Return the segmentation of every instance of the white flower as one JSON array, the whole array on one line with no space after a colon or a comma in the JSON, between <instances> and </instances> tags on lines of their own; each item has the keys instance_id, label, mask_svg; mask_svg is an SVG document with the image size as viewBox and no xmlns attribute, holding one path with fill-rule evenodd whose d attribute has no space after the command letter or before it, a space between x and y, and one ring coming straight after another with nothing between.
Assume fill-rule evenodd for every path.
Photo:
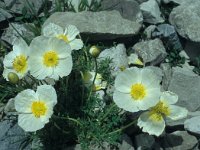
<instances>
[{"instance_id":1,"label":"white flower","mask_svg":"<svg viewBox=\"0 0 200 150\"><path fill-rule=\"evenodd\" d=\"M103 80L101 74L97 73L94 83L94 89L92 90L97 91L103 89L105 89L107 85L107 82L105 81L101 81ZM82 73L83 80L85 85L88 87L91 85L93 81L95 76L95 72L91 72L87 71L89 72Z\"/></svg>"},{"instance_id":2,"label":"white flower","mask_svg":"<svg viewBox=\"0 0 200 150\"><path fill-rule=\"evenodd\" d=\"M31 75L40 80L44 79L47 77L57 80L61 77L68 76L72 69L72 61L71 50L70 46L61 40L60 40L56 38L49 38L42 36L41 36L34 38L30 45L31 52L29 61L30 67L30 71Z\"/></svg>"},{"instance_id":3,"label":"white flower","mask_svg":"<svg viewBox=\"0 0 200 150\"><path fill-rule=\"evenodd\" d=\"M5 57L3 61L4 67L3 76L8 82L8 74L11 72L17 74L17 75L19 78L20 79L24 77L27 73L29 70L28 59L29 51L30 53L29 48L25 41L22 39L17 39L14 44L13 47L13 51L9 52Z\"/></svg>"},{"instance_id":4,"label":"white flower","mask_svg":"<svg viewBox=\"0 0 200 150\"><path fill-rule=\"evenodd\" d=\"M131 65L129 64L134 64L143 66L144 65L142 61L137 57L139 56L133 53L128 57L128 64Z\"/></svg>"},{"instance_id":5,"label":"white flower","mask_svg":"<svg viewBox=\"0 0 200 150\"><path fill-rule=\"evenodd\" d=\"M150 134L150 135L154 135L158 136L161 135L164 130L165 126L165 122L164 120L165 118L174 120L178 120L186 117L188 112L185 108L173 105L174 104L178 101L178 96L174 93L168 91L164 91L166 92L163 92L160 98L160 101L153 107L149 109L149 111L142 113L138 119L138 126L143 129L141 130Z\"/></svg>"},{"instance_id":6,"label":"white flower","mask_svg":"<svg viewBox=\"0 0 200 150\"><path fill-rule=\"evenodd\" d=\"M129 68L118 74L115 80L115 90L113 95L113 99L117 106L124 109L124 110L132 112L136 112L140 110L145 110L153 106L159 101L160 93L160 80L153 72L153 71L147 68L140 69L135 67L131 68Z\"/></svg>"},{"instance_id":7,"label":"white flower","mask_svg":"<svg viewBox=\"0 0 200 150\"><path fill-rule=\"evenodd\" d=\"M33 132L38 130L44 127L45 124L49 122L49 120L53 113L53 107L56 105L57 101L57 97L55 89L52 86L48 85L42 85L37 87L37 91L35 92L32 90L28 89L21 92L15 97L15 109L19 112L18 121L19 126L28 132Z\"/></svg>"},{"instance_id":8,"label":"white flower","mask_svg":"<svg viewBox=\"0 0 200 150\"><path fill-rule=\"evenodd\" d=\"M83 43L81 39L76 38L79 33L80 33L76 26L72 25L69 25L64 29L58 25L54 24L55 23L51 23L49 24L45 27L44 27L42 31L44 36L49 37L55 37L64 41L70 45L72 50L78 50L82 48L83 47Z\"/></svg>"}]
</instances>

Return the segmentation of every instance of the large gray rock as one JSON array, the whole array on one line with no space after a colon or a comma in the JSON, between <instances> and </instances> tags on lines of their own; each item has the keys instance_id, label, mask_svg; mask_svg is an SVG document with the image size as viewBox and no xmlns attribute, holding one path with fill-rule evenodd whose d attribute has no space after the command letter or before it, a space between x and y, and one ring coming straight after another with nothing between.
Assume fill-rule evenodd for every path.
<instances>
[{"instance_id":1,"label":"large gray rock","mask_svg":"<svg viewBox=\"0 0 200 150\"><path fill-rule=\"evenodd\" d=\"M184 128L189 131L196 134L200 135L200 115L198 116L196 116L186 120L184 123Z\"/></svg>"},{"instance_id":2,"label":"large gray rock","mask_svg":"<svg viewBox=\"0 0 200 150\"><path fill-rule=\"evenodd\" d=\"M8 12L1 8L0 9L0 22L5 20L8 19L12 18L12 15Z\"/></svg>"},{"instance_id":3,"label":"large gray rock","mask_svg":"<svg viewBox=\"0 0 200 150\"><path fill-rule=\"evenodd\" d=\"M127 19L140 23L142 23L143 19L142 12L140 11L140 7L138 3L134 0L111 0L113 1L109 0L104 0L101 2L101 6L103 10L115 10L119 11L123 18Z\"/></svg>"},{"instance_id":4,"label":"large gray rock","mask_svg":"<svg viewBox=\"0 0 200 150\"><path fill-rule=\"evenodd\" d=\"M20 145L23 141L24 139L25 141L26 136L25 132L16 124L14 124L11 122L7 120L5 121L0 122L0 150L16 150L20 149ZM29 150L30 149L30 145L28 145L25 149L25 150Z\"/></svg>"},{"instance_id":5,"label":"large gray rock","mask_svg":"<svg viewBox=\"0 0 200 150\"><path fill-rule=\"evenodd\" d=\"M177 105L187 108L189 111L193 112L199 110L200 110L200 94L199 90L200 84L200 77L196 74L190 70L184 68L176 67L172 69L172 77L169 85L168 90L178 94L179 98Z\"/></svg>"},{"instance_id":6,"label":"large gray rock","mask_svg":"<svg viewBox=\"0 0 200 150\"><path fill-rule=\"evenodd\" d=\"M169 19L170 23L174 26L179 34L183 37L192 41L199 42L200 42L200 33L199 26L198 26L200 23L200 1L198 0L194 0L190 3L185 3L173 9L171 13L170 14Z\"/></svg>"},{"instance_id":7,"label":"large gray rock","mask_svg":"<svg viewBox=\"0 0 200 150\"><path fill-rule=\"evenodd\" d=\"M103 50L100 54L98 58L98 61L105 60L106 58L110 58L112 61L112 63L110 63L111 72L114 76L118 74L118 73L122 71L119 69L123 68L124 68L124 69L128 67L128 60L126 52L126 48L125 48L124 44L119 44L115 47L111 47L113 48Z\"/></svg>"},{"instance_id":8,"label":"large gray rock","mask_svg":"<svg viewBox=\"0 0 200 150\"><path fill-rule=\"evenodd\" d=\"M158 64L162 61L163 61L167 54L163 45L162 41L158 39L153 39L155 40L144 41L137 43L133 46L133 48L138 56L142 58L144 63L151 62L152 64L153 65Z\"/></svg>"},{"instance_id":9,"label":"large gray rock","mask_svg":"<svg viewBox=\"0 0 200 150\"><path fill-rule=\"evenodd\" d=\"M155 24L164 22L164 20L161 16L161 12L158 4L156 0L148 0L148 1L141 4L140 7L141 10L144 18L144 22L150 23L151 24Z\"/></svg>"},{"instance_id":10,"label":"large gray rock","mask_svg":"<svg viewBox=\"0 0 200 150\"><path fill-rule=\"evenodd\" d=\"M190 150L188 149L194 150L198 150L197 144L198 142L196 138L196 137L193 136L189 134L185 131L177 131L175 132L174 132L170 134L165 135L161 142L162 142L162 145L165 150Z\"/></svg>"},{"instance_id":11,"label":"large gray rock","mask_svg":"<svg viewBox=\"0 0 200 150\"><path fill-rule=\"evenodd\" d=\"M118 11L108 11L92 12L87 11L83 12L76 13L70 12L57 12L50 16L46 21L43 26L43 28L50 23L54 23L59 25L63 27L64 29L67 25L71 24L76 26L79 30L82 35L84 35L91 40L100 40L113 39L121 37L131 37L139 32L141 26L139 23L122 18L122 17Z\"/></svg>"}]
</instances>

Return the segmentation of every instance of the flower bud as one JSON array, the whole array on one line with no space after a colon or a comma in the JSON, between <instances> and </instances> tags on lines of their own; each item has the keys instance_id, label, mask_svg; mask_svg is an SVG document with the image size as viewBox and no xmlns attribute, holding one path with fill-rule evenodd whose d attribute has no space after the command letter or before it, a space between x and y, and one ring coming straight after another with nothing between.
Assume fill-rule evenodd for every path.
<instances>
[{"instance_id":1,"label":"flower bud","mask_svg":"<svg viewBox=\"0 0 200 150\"><path fill-rule=\"evenodd\" d=\"M92 46L89 51L89 52L92 56L96 58L97 57L98 57L100 53L100 49L98 47L94 46Z\"/></svg>"},{"instance_id":2,"label":"flower bud","mask_svg":"<svg viewBox=\"0 0 200 150\"><path fill-rule=\"evenodd\" d=\"M12 72L9 72L8 74L8 78L9 82L14 83L12 84L17 84L19 80L19 78L17 74Z\"/></svg>"}]
</instances>

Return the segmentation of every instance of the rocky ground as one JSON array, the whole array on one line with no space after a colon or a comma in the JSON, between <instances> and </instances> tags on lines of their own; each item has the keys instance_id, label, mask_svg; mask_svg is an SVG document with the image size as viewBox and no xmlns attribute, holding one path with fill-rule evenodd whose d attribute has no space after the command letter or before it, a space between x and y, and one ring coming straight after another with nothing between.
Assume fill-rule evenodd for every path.
<instances>
[{"instance_id":1,"label":"rocky ground","mask_svg":"<svg viewBox=\"0 0 200 150\"><path fill-rule=\"evenodd\" d=\"M162 85L164 90L168 90L178 94L179 98L177 105L187 108L189 110L189 114L187 118L176 122L167 122L166 134L158 138L144 133L135 135L132 128L128 129L124 135L121 145L118 148L122 150L147 149L180 150L199 149L200 125L200 70L197 59L200 55L200 0L110 0L102 0L101 5L101 11L97 12L86 11L77 13L71 12L57 12L53 14L44 22L43 27L52 22L64 27L68 24L73 24L80 30L83 40L88 40L95 43L101 41L110 46L113 42L118 43L113 47L105 50L100 54L99 59L109 57L113 59L112 67L114 68L123 66L128 67L128 58L132 52L136 53L142 59L146 66L150 66L162 79ZM20 0L0 1L0 16L1 40L12 45L13 40L20 34L31 39L35 35L31 30L27 28L26 24L14 23L10 24L5 20L13 18L12 12L22 14L22 8L24 4ZM14 108L12 99L6 104L0 102L0 118L7 118L0 122L0 150L16 150L27 135L20 129L16 123L9 120L13 118L5 117L11 115ZM36 1L32 0L35 7L35 12L39 11L42 5L40 0ZM37 145L42 144L35 140L33 143L28 145L25 149L30 149ZM71 149L80 149L79 144L74 147L64 148L64 150ZM3 10L4 4L13 12ZM106 142L105 149L110 149ZM16 33L15 27L18 31Z\"/></svg>"}]
</instances>

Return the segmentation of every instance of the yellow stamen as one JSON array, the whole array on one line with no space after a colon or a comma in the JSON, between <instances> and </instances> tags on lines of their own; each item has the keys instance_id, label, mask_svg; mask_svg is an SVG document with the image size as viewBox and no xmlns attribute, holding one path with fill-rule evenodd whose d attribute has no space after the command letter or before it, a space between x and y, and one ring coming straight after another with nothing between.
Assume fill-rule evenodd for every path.
<instances>
[{"instance_id":1,"label":"yellow stamen","mask_svg":"<svg viewBox=\"0 0 200 150\"><path fill-rule=\"evenodd\" d=\"M132 84L130 95L131 93L131 97L135 100L142 100L146 95L146 89L144 85L138 83L133 85Z\"/></svg>"},{"instance_id":2,"label":"yellow stamen","mask_svg":"<svg viewBox=\"0 0 200 150\"><path fill-rule=\"evenodd\" d=\"M46 104L43 102L39 101L35 101L34 103L33 101L31 108L33 115L37 118L38 118L46 114L47 110Z\"/></svg>"},{"instance_id":3,"label":"yellow stamen","mask_svg":"<svg viewBox=\"0 0 200 150\"><path fill-rule=\"evenodd\" d=\"M13 62L13 69L18 73L22 73L26 72L27 68L27 59L25 55L20 55L16 57Z\"/></svg>"},{"instance_id":4,"label":"yellow stamen","mask_svg":"<svg viewBox=\"0 0 200 150\"><path fill-rule=\"evenodd\" d=\"M69 39L68 39L67 35L61 34L57 36L57 38L62 40L66 42L67 43L69 43Z\"/></svg>"},{"instance_id":5,"label":"yellow stamen","mask_svg":"<svg viewBox=\"0 0 200 150\"><path fill-rule=\"evenodd\" d=\"M58 54L54 51L53 50L46 52L43 56L43 64L48 67L54 67L58 65L59 59Z\"/></svg>"}]
</instances>

